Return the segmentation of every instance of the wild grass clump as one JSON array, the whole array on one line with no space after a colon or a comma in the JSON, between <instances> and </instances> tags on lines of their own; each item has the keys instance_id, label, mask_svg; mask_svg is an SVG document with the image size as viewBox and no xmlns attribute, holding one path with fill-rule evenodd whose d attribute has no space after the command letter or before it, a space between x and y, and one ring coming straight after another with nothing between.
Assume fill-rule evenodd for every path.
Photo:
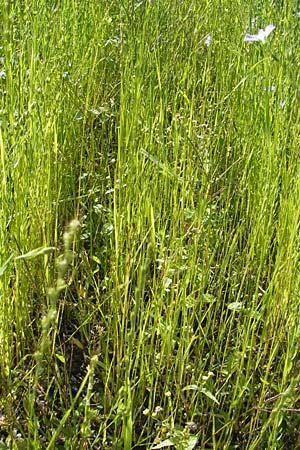
<instances>
[{"instance_id":1,"label":"wild grass clump","mask_svg":"<svg viewBox=\"0 0 300 450\"><path fill-rule=\"evenodd\" d=\"M0 448L69 449L77 448L114 449L273 449L297 448L300 444L299 427L299 214L297 205L300 194L298 52L299 13L295 2L242 2L238 8L231 2L161 1L61 2L4 2L1 7L0 88L1 246L0 251Z\"/></svg>"}]
</instances>

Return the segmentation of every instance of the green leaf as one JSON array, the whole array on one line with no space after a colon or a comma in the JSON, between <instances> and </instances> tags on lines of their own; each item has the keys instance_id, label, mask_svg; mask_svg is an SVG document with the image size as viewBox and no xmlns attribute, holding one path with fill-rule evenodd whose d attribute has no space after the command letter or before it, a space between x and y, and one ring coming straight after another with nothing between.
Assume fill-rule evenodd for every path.
<instances>
[{"instance_id":1,"label":"green leaf","mask_svg":"<svg viewBox=\"0 0 300 450\"><path fill-rule=\"evenodd\" d=\"M198 442L198 438L195 436L191 436L186 442L182 443L184 450L193 450L197 444Z\"/></svg>"},{"instance_id":2,"label":"green leaf","mask_svg":"<svg viewBox=\"0 0 300 450\"><path fill-rule=\"evenodd\" d=\"M233 302L234 303L230 303L228 306L228 309L235 311L240 311L242 308L242 303L240 302Z\"/></svg>"},{"instance_id":3,"label":"green leaf","mask_svg":"<svg viewBox=\"0 0 300 450\"><path fill-rule=\"evenodd\" d=\"M4 263L0 268L0 276L2 276L6 270L8 265L8 264L14 255L15 254L11 254L10 256Z\"/></svg>"},{"instance_id":4,"label":"green leaf","mask_svg":"<svg viewBox=\"0 0 300 450\"><path fill-rule=\"evenodd\" d=\"M220 404L219 402L213 394L205 388L201 387L203 388L200 388L200 391L205 395L212 400L217 404L219 405Z\"/></svg>"},{"instance_id":5,"label":"green leaf","mask_svg":"<svg viewBox=\"0 0 300 450\"><path fill-rule=\"evenodd\" d=\"M94 255L90 258L98 264L101 265L101 261L100 260L97 256Z\"/></svg>"},{"instance_id":6,"label":"green leaf","mask_svg":"<svg viewBox=\"0 0 300 450\"><path fill-rule=\"evenodd\" d=\"M63 363L65 363L65 359L63 355L59 354L55 353L57 354L55 354L58 359Z\"/></svg>"},{"instance_id":7,"label":"green leaf","mask_svg":"<svg viewBox=\"0 0 300 450\"><path fill-rule=\"evenodd\" d=\"M169 287L172 283L172 278L167 277L165 280L164 287L166 289L170 288Z\"/></svg>"},{"instance_id":8,"label":"green leaf","mask_svg":"<svg viewBox=\"0 0 300 450\"><path fill-rule=\"evenodd\" d=\"M84 346L82 344L77 338L73 337L71 338L71 342L73 342L76 346L82 350L84 349Z\"/></svg>"},{"instance_id":9,"label":"green leaf","mask_svg":"<svg viewBox=\"0 0 300 450\"><path fill-rule=\"evenodd\" d=\"M183 388L182 391L193 390L193 391L197 391L197 390L205 395L219 405L219 403L215 396L212 393L202 386L198 386L194 384L190 385L189 385Z\"/></svg>"},{"instance_id":10,"label":"green leaf","mask_svg":"<svg viewBox=\"0 0 300 450\"><path fill-rule=\"evenodd\" d=\"M15 258L16 260L21 259L31 259L41 255L46 255L55 251L56 248L54 247L39 247L25 254L19 256Z\"/></svg>"},{"instance_id":11,"label":"green leaf","mask_svg":"<svg viewBox=\"0 0 300 450\"><path fill-rule=\"evenodd\" d=\"M204 302L208 303L212 303L211 304L215 302L216 302L216 298L212 295L207 293L208 294L204 294L203 298Z\"/></svg>"},{"instance_id":12,"label":"green leaf","mask_svg":"<svg viewBox=\"0 0 300 450\"><path fill-rule=\"evenodd\" d=\"M199 390L199 386L194 384L186 386L182 389L182 391L193 390Z\"/></svg>"},{"instance_id":13,"label":"green leaf","mask_svg":"<svg viewBox=\"0 0 300 450\"><path fill-rule=\"evenodd\" d=\"M158 444L153 447L151 447L151 450L159 449L171 446L174 446L174 443L169 439L167 439Z\"/></svg>"}]
</instances>

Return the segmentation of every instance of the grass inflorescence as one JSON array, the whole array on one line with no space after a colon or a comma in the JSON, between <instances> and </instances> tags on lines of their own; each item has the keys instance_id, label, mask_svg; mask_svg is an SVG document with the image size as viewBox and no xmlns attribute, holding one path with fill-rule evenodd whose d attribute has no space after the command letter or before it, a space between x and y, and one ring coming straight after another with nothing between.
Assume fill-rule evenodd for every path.
<instances>
[{"instance_id":1,"label":"grass inflorescence","mask_svg":"<svg viewBox=\"0 0 300 450\"><path fill-rule=\"evenodd\" d=\"M299 388L299 207L300 186L299 151L299 63L298 38L300 22L296 1L240 2L133 0L103 2L27 0L20 2L2 1L0 56L0 226L0 448L67 449L235 449L295 449L300 445L299 424L300 399Z\"/></svg>"}]
</instances>

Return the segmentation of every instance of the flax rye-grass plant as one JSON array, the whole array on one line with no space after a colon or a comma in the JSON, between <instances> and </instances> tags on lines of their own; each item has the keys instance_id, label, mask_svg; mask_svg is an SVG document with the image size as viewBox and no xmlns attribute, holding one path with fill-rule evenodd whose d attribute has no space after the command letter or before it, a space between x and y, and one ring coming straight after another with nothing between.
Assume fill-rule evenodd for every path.
<instances>
[{"instance_id":1,"label":"flax rye-grass plant","mask_svg":"<svg viewBox=\"0 0 300 450\"><path fill-rule=\"evenodd\" d=\"M255 2L169 1L29 1L1 3L0 82L0 164L1 170L0 215L0 448L64 449L235 449L285 449L299 447L299 194L299 60L298 37L300 24L296 2Z\"/></svg>"}]
</instances>

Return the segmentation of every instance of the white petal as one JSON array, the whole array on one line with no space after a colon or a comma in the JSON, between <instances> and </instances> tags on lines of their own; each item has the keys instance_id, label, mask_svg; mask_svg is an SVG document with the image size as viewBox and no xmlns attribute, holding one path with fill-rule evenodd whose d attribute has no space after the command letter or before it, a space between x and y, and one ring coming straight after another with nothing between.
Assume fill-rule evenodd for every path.
<instances>
[{"instance_id":1,"label":"white petal","mask_svg":"<svg viewBox=\"0 0 300 450\"><path fill-rule=\"evenodd\" d=\"M258 40L262 41L263 42L264 42L267 36L266 35L265 31L262 29L260 29L257 36L258 36Z\"/></svg>"},{"instance_id":2,"label":"white petal","mask_svg":"<svg viewBox=\"0 0 300 450\"><path fill-rule=\"evenodd\" d=\"M246 34L244 41L258 41L265 42L266 39L271 32L276 28L274 25L271 24L265 27L267 28L264 29L260 29L256 35Z\"/></svg>"},{"instance_id":3,"label":"white petal","mask_svg":"<svg viewBox=\"0 0 300 450\"><path fill-rule=\"evenodd\" d=\"M264 31L266 38L276 27L272 24L271 24L267 26L266 27Z\"/></svg>"},{"instance_id":4,"label":"white petal","mask_svg":"<svg viewBox=\"0 0 300 450\"><path fill-rule=\"evenodd\" d=\"M205 43L208 47L210 44L212 39L212 35L210 33L205 40Z\"/></svg>"},{"instance_id":5,"label":"white petal","mask_svg":"<svg viewBox=\"0 0 300 450\"><path fill-rule=\"evenodd\" d=\"M248 42L249 41L258 41L260 40L258 36L259 35L255 35L247 34L246 35L244 39L244 41Z\"/></svg>"}]
</instances>

